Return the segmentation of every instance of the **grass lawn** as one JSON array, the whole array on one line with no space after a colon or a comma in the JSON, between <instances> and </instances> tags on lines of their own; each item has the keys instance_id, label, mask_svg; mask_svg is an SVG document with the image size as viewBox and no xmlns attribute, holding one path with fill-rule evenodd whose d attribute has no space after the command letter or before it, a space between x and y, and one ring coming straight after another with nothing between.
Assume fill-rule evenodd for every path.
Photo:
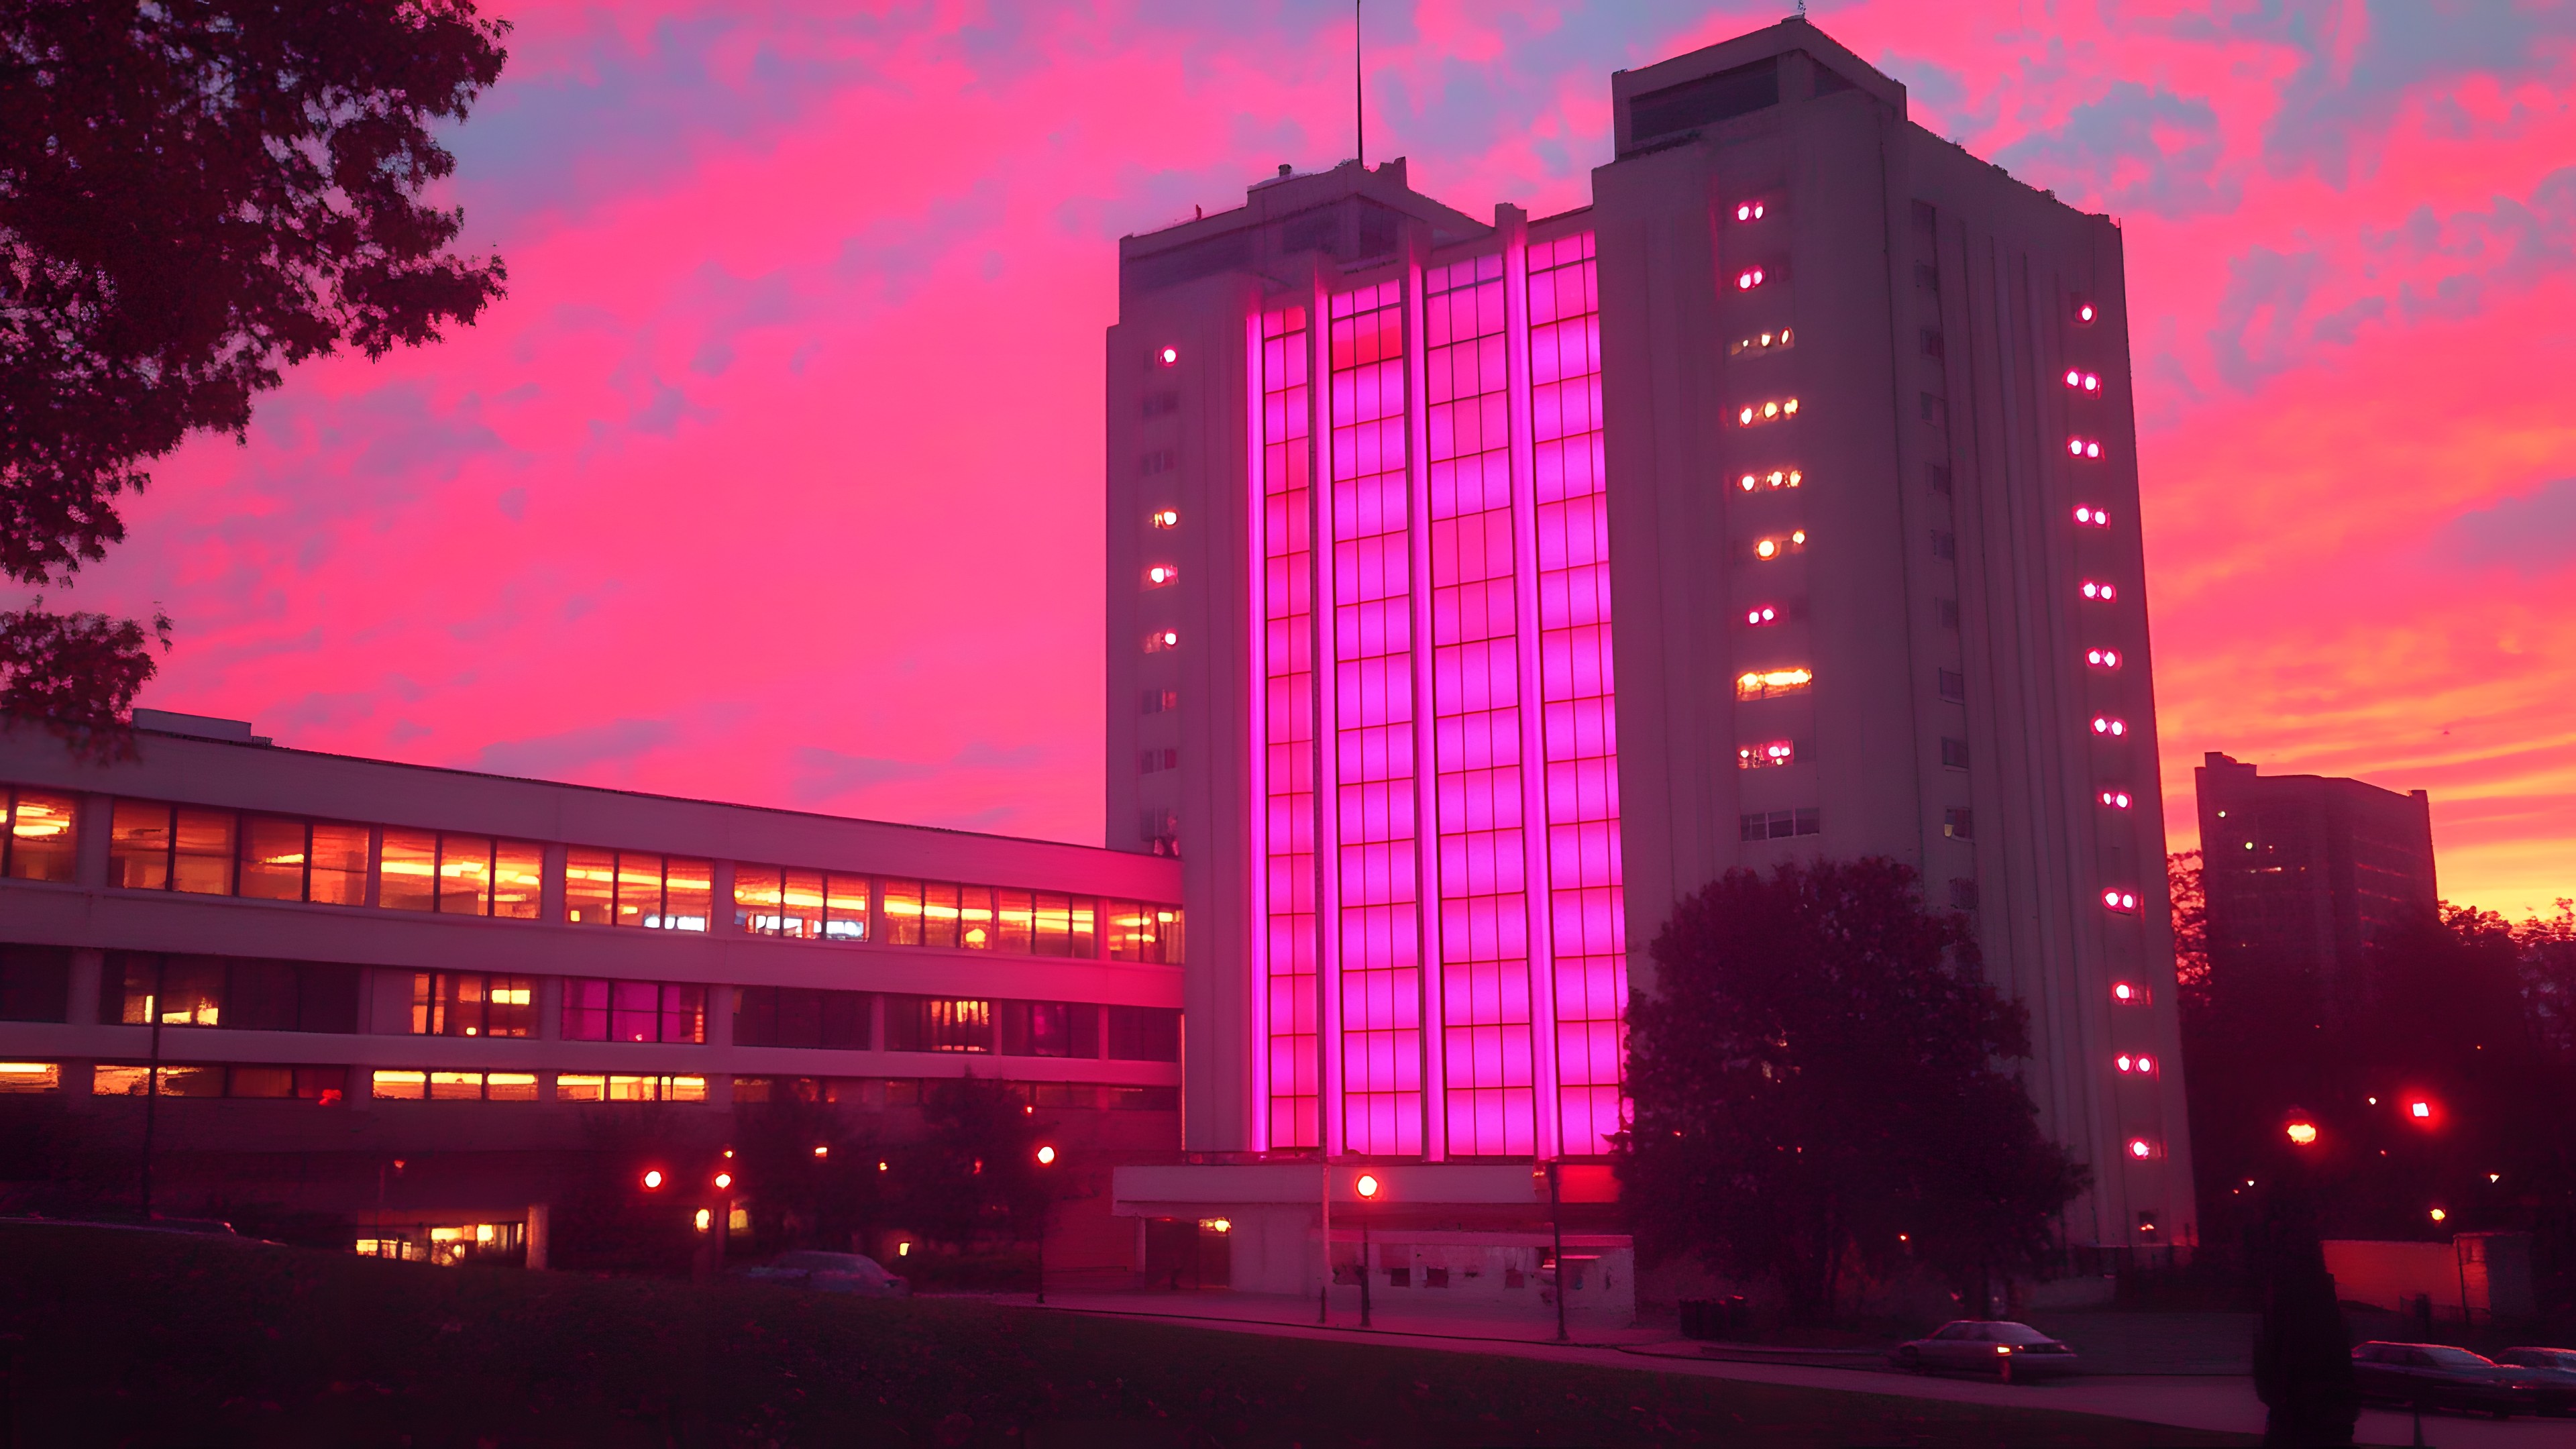
<instances>
[{"instance_id":1,"label":"grass lawn","mask_svg":"<svg viewBox=\"0 0 2576 1449\"><path fill-rule=\"evenodd\" d=\"M857 1302L778 1289L430 1268L222 1239L0 1223L0 1347L9 1359L0 1444L248 1446L750 1446L1014 1444L1018 1446L1596 1444L2080 1446L2246 1444L2248 1439L2084 1417L1352 1343L1282 1339L997 1307L974 1299Z\"/></svg>"}]
</instances>

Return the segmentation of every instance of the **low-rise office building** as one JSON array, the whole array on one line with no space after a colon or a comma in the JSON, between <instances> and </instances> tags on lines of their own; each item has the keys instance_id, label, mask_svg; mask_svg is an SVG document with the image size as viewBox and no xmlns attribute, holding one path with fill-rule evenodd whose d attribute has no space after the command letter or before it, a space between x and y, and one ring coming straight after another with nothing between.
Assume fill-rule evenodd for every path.
<instances>
[{"instance_id":1,"label":"low-rise office building","mask_svg":"<svg viewBox=\"0 0 2576 1449\"><path fill-rule=\"evenodd\" d=\"M1121 1160L1166 1159L1178 1143L1184 922L1175 862L1149 855L409 766L278 747L240 723L138 710L137 760L86 762L31 725L0 736L0 1093L50 1095L105 1154L107 1175L140 1184L147 1113L156 1210L177 1215L255 1206L339 1219L352 1239L397 1256L546 1251L547 1205L563 1197L602 1116L648 1117L674 1150L721 1150L741 1105L793 1094L832 1104L880 1141L915 1131L925 1086L968 1073L1008 1081L1074 1145Z\"/></svg>"}]
</instances>

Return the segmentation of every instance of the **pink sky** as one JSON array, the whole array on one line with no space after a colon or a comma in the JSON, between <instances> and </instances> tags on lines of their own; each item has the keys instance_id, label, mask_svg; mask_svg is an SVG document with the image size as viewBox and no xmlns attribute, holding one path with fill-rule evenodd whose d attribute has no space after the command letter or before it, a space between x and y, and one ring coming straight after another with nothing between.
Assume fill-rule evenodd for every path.
<instances>
[{"instance_id":1,"label":"pink sky","mask_svg":"<svg viewBox=\"0 0 2576 1449\"><path fill-rule=\"evenodd\" d=\"M479 326L429 350L303 368L263 404L247 445L203 439L163 464L123 549L55 603L173 613L180 642L143 704L250 719L291 745L681 794L1097 842L1101 791L1101 330L1115 315L1115 238L1228 205L1281 162L1317 169L1350 155L1349 11L1338 3L850 4L647 3L594 7L527 1L498 9L516 23L506 77L456 139L468 243L507 256L512 296ZM2560 3L1812 4L1817 23L1911 88L1915 120L2126 228L2167 807L2177 849L2193 843L2191 767L2211 748L2263 765L2431 790L2445 895L2518 915L2576 891L2576 46L2576 6ZM1409 155L1415 185L1473 214L1510 199L1542 214L1580 204L1609 149L1608 74L1772 22L1788 5L1378 0L1367 21L1370 155Z\"/></svg>"}]
</instances>

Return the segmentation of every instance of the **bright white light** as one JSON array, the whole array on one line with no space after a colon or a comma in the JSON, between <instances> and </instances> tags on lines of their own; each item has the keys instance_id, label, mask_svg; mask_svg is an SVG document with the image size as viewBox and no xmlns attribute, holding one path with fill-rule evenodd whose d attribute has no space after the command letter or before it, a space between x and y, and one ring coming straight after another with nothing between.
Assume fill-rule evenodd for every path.
<instances>
[{"instance_id":1,"label":"bright white light","mask_svg":"<svg viewBox=\"0 0 2576 1449\"><path fill-rule=\"evenodd\" d=\"M2131 797L2126 791L2114 790L2106 790L2100 793L2099 799L2104 806L2117 809L2128 809L2131 804Z\"/></svg>"},{"instance_id":2,"label":"bright white light","mask_svg":"<svg viewBox=\"0 0 2576 1449\"><path fill-rule=\"evenodd\" d=\"M1162 365L1168 367L1177 364L1178 354L1176 347L1167 345L1159 351L1159 360Z\"/></svg>"}]
</instances>

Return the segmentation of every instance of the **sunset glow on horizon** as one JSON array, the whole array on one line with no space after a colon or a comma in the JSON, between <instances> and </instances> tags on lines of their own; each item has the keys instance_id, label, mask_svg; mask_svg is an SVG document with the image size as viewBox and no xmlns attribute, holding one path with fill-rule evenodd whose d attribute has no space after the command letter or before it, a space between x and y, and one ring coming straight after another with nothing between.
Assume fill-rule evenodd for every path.
<instances>
[{"instance_id":1,"label":"sunset glow on horizon","mask_svg":"<svg viewBox=\"0 0 2576 1449\"><path fill-rule=\"evenodd\" d=\"M174 616L177 642L143 706L249 719L282 745L688 796L1096 843L1103 823L1103 330L1116 316L1117 238L1232 208L1283 163L1318 171L1351 155L1351 13L1344 3L849 7L642 2L611 6L508 2L510 66L452 142L465 249L508 259L510 298L436 347L306 366L260 402L247 442L193 440L126 511L130 540L51 605ZM2519 917L2576 891L2576 153L2576 10L2540 5L1816 3L1815 24L1909 88L1912 119L2076 206L2118 217L2127 253L2165 814L2176 850L2195 844L2191 769L2212 749L2261 767L2430 791L2443 896ZM1413 187L1475 216L1506 200L1542 216L1588 203L1591 168L1610 160L1610 75L1778 21L1786 4L1388 2L1368 6L1368 158L1407 157Z\"/></svg>"}]
</instances>

